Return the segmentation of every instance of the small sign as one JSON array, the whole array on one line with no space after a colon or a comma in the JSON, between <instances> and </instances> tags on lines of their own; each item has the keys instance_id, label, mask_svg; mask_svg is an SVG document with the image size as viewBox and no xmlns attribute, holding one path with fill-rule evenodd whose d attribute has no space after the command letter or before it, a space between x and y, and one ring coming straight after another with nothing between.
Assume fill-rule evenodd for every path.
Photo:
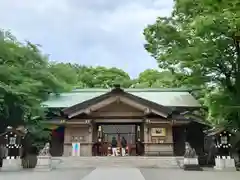
<instances>
[{"instance_id":1,"label":"small sign","mask_svg":"<svg viewBox=\"0 0 240 180\"><path fill-rule=\"evenodd\" d=\"M151 128L151 136L155 137L153 136L158 137L160 136L165 137L166 135L166 128Z\"/></svg>"},{"instance_id":2,"label":"small sign","mask_svg":"<svg viewBox=\"0 0 240 180\"><path fill-rule=\"evenodd\" d=\"M72 156L80 156L80 143L75 142L73 143L72 144Z\"/></svg>"}]
</instances>

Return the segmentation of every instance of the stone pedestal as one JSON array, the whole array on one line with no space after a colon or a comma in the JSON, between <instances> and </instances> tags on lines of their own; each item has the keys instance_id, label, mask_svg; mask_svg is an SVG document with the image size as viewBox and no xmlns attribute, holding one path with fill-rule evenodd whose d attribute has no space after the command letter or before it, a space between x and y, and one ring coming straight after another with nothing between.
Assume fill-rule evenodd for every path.
<instances>
[{"instance_id":1,"label":"stone pedestal","mask_svg":"<svg viewBox=\"0 0 240 180\"><path fill-rule=\"evenodd\" d=\"M215 164L214 169L219 170L223 170L225 167L225 159L215 158Z\"/></svg>"},{"instance_id":2,"label":"stone pedestal","mask_svg":"<svg viewBox=\"0 0 240 180\"><path fill-rule=\"evenodd\" d=\"M235 160L233 158L227 157L229 158L215 158L215 165L214 169L219 170L235 171L236 171Z\"/></svg>"},{"instance_id":3,"label":"stone pedestal","mask_svg":"<svg viewBox=\"0 0 240 180\"><path fill-rule=\"evenodd\" d=\"M3 159L3 165L1 169L7 170L11 170L9 171L14 170L14 171L17 170L21 170L22 168L21 163L21 159L19 158L15 159Z\"/></svg>"},{"instance_id":4,"label":"stone pedestal","mask_svg":"<svg viewBox=\"0 0 240 180\"><path fill-rule=\"evenodd\" d=\"M232 168L236 169L235 164L235 160L232 158L228 158L230 159L225 159L225 168L231 168L232 170Z\"/></svg>"},{"instance_id":5,"label":"stone pedestal","mask_svg":"<svg viewBox=\"0 0 240 180\"><path fill-rule=\"evenodd\" d=\"M38 160L37 165L35 169L38 170L42 170L44 171L53 169L52 168L52 160L51 156L38 156Z\"/></svg>"},{"instance_id":6,"label":"stone pedestal","mask_svg":"<svg viewBox=\"0 0 240 180\"><path fill-rule=\"evenodd\" d=\"M197 171L201 171L202 169L199 165L198 158L184 158L184 167L183 165L185 171L186 170L190 170Z\"/></svg>"}]
</instances>

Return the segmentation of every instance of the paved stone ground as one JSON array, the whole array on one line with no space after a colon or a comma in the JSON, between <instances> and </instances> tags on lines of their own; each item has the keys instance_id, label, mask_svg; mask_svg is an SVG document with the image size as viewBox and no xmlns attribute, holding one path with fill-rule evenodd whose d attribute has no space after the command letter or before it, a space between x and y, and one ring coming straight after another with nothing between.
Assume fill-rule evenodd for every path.
<instances>
[{"instance_id":1,"label":"paved stone ground","mask_svg":"<svg viewBox=\"0 0 240 180\"><path fill-rule=\"evenodd\" d=\"M13 172L7 171L0 172L0 180L29 180L27 179L36 180L80 180L82 179L93 171L95 169L86 168L82 168L84 169L66 170L62 170L64 169L58 170L53 170L48 172L44 171L40 172L32 171L18 171Z\"/></svg>"},{"instance_id":2,"label":"paved stone ground","mask_svg":"<svg viewBox=\"0 0 240 180\"><path fill-rule=\"evenodd\" d=\"M206 171L184 171L181 169L174 170L168 169L140 169L140 170L142 174L145 178L147 180L240 180L240 172L217 172L212 170Z\"/></svg>"},{"instance_id":3,"label":"paved stone ground","mask_svg":"<svg viewBox=\"0 0 240 180\"><path fill-rule=\"evenodd\" d=\"M180 169L178 170L174 169L158 169L156 168L150 169L143 168L145 169L130 168L102 167L94 169L89 168L85 168L70 170L58 169L48 172L34 172L28 171L12 172L6 171L0 172L0 180L16 180L14 179L23 180L31 179L36 180L43 180L41 179L48 180L96 180L100 179L109 180L132 180L136 179L141 180L178 180L180 179L187 180L240 180L240 172L218 172L210 171L196 172L192 171L187 172Z\"/></svg>"}]
</instances>

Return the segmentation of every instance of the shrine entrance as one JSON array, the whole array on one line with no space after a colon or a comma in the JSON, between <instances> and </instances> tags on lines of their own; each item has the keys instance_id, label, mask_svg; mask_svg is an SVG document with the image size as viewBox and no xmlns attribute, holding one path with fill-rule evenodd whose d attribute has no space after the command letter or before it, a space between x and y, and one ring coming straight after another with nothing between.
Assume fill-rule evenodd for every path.
<instances>
[{"instance_id":1,"label":"shrine entrance","mask_svg":"<svg viewBox=\"0 0 240 180\"><path fill-rule=\"evenodd\" d=\"M111 146L112 138L115 137L118 143L118 148L119 154L120 156L121 146L121 138L123 137L126 139L127 143L127 155L132 156L139 155L141 154L139 148L138 150L136 145L138 140L142 141L143 138L142 125L141 123L134 124L126 123L119 123L115 124L105 123L99 123L101 124L96 124L95 139L97 140L101 139L101 155L106 156L110 154L111 152Z\"/></svg>"}]
</instances>

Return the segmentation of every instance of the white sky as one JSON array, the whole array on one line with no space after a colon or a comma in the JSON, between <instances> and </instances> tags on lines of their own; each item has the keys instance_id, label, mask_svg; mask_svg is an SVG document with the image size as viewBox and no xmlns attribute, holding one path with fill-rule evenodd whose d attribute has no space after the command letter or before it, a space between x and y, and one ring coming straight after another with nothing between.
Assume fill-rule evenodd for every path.
<instances>
[{"instance_id":1,"label":"white sky","mask_svg":"<svg viewBox=\"0 0 240 180\"><path fill-rule=\"evenodd\" d=\"M100 65L110 67L114 66L123 69L135 78L139 73L148 68L157 68L157 62L143 49L144 39L142 33L147 24L154 22L158 16L168 16L172 12L173 0L122 0L118 1L110 0L0 0L0 28L11 31L18 39L22 40L26 39L34 43L42 45L44 53L49 54L51 60L66 62L71 62L88 65Z\"/></svg>"}]
</instances>

